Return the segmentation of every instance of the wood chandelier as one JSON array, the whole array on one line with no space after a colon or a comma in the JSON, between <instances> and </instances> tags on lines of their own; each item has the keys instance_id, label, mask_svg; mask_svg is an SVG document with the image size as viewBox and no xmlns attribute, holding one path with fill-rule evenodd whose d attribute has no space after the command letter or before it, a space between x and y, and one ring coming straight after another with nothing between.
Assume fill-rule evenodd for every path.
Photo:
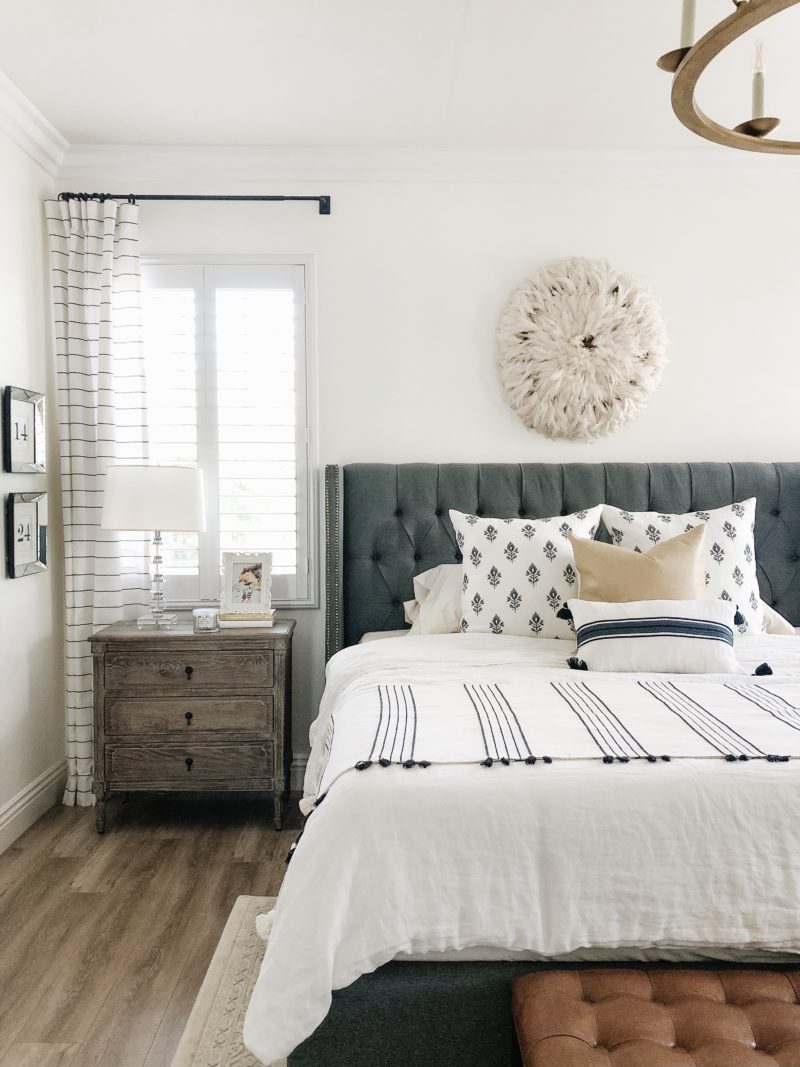
<instances>
[{"instance_id":1,"label":"wood chandelier","mask_svg":"<svg viewBox=\"0 0 800 1067\"><path fill-rule=\"evenodd\" d=\"M800 142L768 138L780 123L780 119L763 115L764 77L759 45L753 82L753 115L733 129L723 126L704 114L695 101L695 90L700 77L713 60L731 43L767 19L797 4L800 0L733 0L736 10L694 43L695 0L684 0L681 39L681 47L664 54L658 61L659 68L674 74L671 97L674 112L684 125L699 136L724 146L750 151L778 154L800 154Z\"/></svg>"}]
</instances>

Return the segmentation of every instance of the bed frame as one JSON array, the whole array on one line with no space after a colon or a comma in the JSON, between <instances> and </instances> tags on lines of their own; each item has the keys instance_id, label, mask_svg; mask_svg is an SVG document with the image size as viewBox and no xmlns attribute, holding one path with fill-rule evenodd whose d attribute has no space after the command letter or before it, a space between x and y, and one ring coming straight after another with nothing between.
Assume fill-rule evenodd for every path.
<instances>
[{"instance_id":1,"label":"bed frame","mask_svg":"<svg viewBox=\"0 0 800 1067\"><path fill-rule=\"evenodd\" d=\"M448 509L501 517L567 514L603 502L634 511L683 512L710 509L753 496L758 497L755 537L762 598L796 625L800 625L800 463L663 463L659 464L446 464L360 464L326 467L325 496L327 572L326 583L326 657L359 641L365 632L401 629L404 624L403 602L413 597L413 576L436 565L460 561ZM519 1063L510 1010L510 978L536 968L530 963L418 963L394 962L334 993L332 1009L320 1028L289 1057L289 1067L451 1067L508 1067Z\"/></svg>"}]
</instances>

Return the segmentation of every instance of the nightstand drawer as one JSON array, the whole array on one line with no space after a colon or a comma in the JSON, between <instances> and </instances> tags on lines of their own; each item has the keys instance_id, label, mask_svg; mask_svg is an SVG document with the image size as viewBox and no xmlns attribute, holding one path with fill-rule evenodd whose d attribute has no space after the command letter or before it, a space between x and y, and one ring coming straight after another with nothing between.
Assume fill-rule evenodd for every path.
<instances>
[{"instance_id":1,"label":"nightstand drawer","mask_svg":"<svg viewBox=\"0 0 800 1067\"><path fill-rule=\"evenodd\" d=\"M134 734L182 733L189 735L193 732L212 730L218 732L231 731L273 734L273 696L204 697L187 693L186 697L161 699L151 698L107 697L104 725L107 733Z\"/></svg>"},{"instance_id":2,"label":"nightstand drawer","mask_svg":"<svg viewBox=\"0 0 800 1067\"><path fill-rule=\"evenodd\" d=\"M111 745L106 749L107 771L118 783L181 782L191 789L191 783L236 778L271 778L274 768L273 744L269 743L235 744L231 743L165 744L141 746L127 744L119 747Z\"/></svg>"},{"instance_id":3,"label":"nightstand drawer","mask_svg":"<svg viewBox=\"0 0 800 1067\"><path fill-rule=\"evenodd\" d=\"M233 689L252 687L272 688L274 679L274 656L272 651L193 651L188 649L184 652L108 652L105 661L105 686L107 690L128 687L158 688L166 690L190 692L194 689L214 687Z\"/></svg>"}]
</instances>

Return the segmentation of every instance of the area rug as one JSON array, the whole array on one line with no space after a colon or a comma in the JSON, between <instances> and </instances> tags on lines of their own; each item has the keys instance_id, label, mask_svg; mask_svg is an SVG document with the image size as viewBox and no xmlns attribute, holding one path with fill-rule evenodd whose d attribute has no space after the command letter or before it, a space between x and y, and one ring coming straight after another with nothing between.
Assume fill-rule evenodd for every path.
<instances>
[{"instance_id":1,"label":"area rug","mask_svg":"<svg viewBox=\"0 0 800 1067\"><path fill-rule=\"evenodd\" d=\"M238 896L211 961L170 1067L262 1067L262 1063L246 1050L242 1042L243 1020L264 954L265 943L255 932L256 915L270 911L276 900L270 897ZM271 1067L286 1067L286 1061L282 1060Z\"/></svg>"}]
</instances>

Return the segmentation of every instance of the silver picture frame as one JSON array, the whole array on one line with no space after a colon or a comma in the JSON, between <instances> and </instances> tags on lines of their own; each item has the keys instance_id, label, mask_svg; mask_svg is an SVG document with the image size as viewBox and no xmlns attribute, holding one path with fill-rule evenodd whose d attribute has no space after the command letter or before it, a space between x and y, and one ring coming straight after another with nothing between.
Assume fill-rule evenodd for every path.
<instances>
[{"instance_id":1,"label":"silver picture frame","mask_svg":"<svg viewBox=\"0 0 800 1067\"><path fill-rule=\"evenodd\" d=\"M44 394L35 391L7 385L3 397L3 467L7 473L44 473L46 469L46 399Z\"/></svg>"},{"instance_id":2,"label":"silver picture frame","mask_svg":"<svg viewBox=\"0 0 800 1067\"><path fill-rule=\"evenodd\" d=\"M8 578L17 578L46 571L48 563L47 536L47 493L11 493L6 501L6 557Z\"/></svg>"}]
</instances>

